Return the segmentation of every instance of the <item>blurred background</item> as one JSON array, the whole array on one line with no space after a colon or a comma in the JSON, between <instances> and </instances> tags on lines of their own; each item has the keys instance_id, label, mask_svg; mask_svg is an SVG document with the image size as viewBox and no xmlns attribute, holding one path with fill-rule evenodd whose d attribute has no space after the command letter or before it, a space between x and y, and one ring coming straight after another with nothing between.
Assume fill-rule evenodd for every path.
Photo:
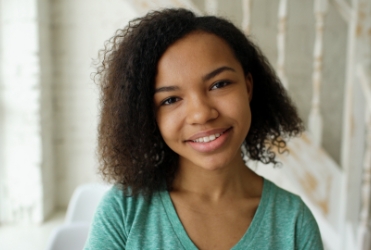
<instances>
[{"instance_id":1,"label":"blurred background","mask_svg":"<svg viewBox=\"0 0 371 250\"><path fill-rule=\"evenodd\" d=\"M287 178L275 173L271 178L303 196L313 209L317 219L322 221L321 231L328 229L327 242L344 234L346 226L336 227L348 218L357 228L362 207L361 191L363 159L369 149L365 139L366 133L364 115L365 97L360 97L361 103L355 104L347 112L347 87L355 80L355 57L359 61L365 57L370 58L368 43L362 45L357 39L371 36L370 0L307 0L295 1L261 0L257 1L239 0L228 1L190 0L0 0L0 249L43 249L52 229L63 223L65 213L74 190L81 184L102 182L99 172L96 153L99 112L99 89L92 79L100 48L104 48L104 42L114 35L115 31L127 25L128 21L151 10L166 7L184 7L192 9L199 13L210 13L225 17L249 34L251 39L258 44L273 66L277 69L308 128L308 138L292 144L293 148L301 148L299 156L307 165L302 168L314 172L306 177L298 170L290 170ZM356 140L359 157L355 178L348 175L351 167L348 159L357 155L352 153L352 136L348 132L350 125L362 131ZM326 192L326 182L321 177L335 178L328 198L327 209L314 201ZM350 190L343 190L350 183L358 183L351 191L356 197L352 209L346 206L339 212L339 205L347 201ZM360 110L355 116L358 120L348 120L354 109ZM317 151L319 157L325 157L323 170L321 163L316 161ZM283 158L284 168L295 164ZM359 24L364 28L357 32L355 27ZM308 185L308 178L315 178ZM349 229L357 235L357 229ZM304 142L311 144L307 149ZM348 210L354 210L353 214L349 214ZM348 146L343 146L345 140Z\"/></svg>"}]
</instances>

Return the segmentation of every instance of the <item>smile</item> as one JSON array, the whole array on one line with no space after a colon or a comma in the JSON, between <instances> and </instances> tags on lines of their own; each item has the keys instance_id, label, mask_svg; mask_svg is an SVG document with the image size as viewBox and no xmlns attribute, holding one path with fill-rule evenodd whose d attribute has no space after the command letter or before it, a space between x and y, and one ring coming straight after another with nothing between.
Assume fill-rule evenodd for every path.
<instances>
[{"instance_id":1,"label":"smile","mask_svg":"<svg viewBox=\"0 0 371 250\"><path fill-rule=\"evenodd\" d=\"M231 127L227 129L216 129L212 131L198 133L188 140L185 142L195 150L202 153L210 153L220 148L227 143L228 139L230 136L230 132L233 128Z\"/></svg>"},{"instance_id":2,"label":"smile","mask_svg":"<svg viewBox=\"0 0 371 250\"><path fill-rule=\"evenodd\" d=\"M224 133L218 133L208 136L198 138L194 140L193 141L193 142L202 143L206 143L212 141L213 141L217 138L221 136Z\"/></svg>"}]
</instances>

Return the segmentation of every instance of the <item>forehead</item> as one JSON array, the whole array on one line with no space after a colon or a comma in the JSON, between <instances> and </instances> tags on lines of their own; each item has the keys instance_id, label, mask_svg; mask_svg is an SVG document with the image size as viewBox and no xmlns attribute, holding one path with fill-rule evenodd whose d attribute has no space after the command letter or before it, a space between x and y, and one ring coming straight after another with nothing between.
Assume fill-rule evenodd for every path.
<instances>
[{"instance_id":1,"label":"forehead","mask_svg":"<svg viewBox=\"0 0 371 250\"><path fill-rule=\"evenodd\" d=\"M222 38L214 34L203 31L193 31L176 41L171 45L169 46L165 52L171 52L175 50L185 49L189 46L196 48L195 46L199 46L204 49L205 47L202 46L206 46L207 48L220 49L227 49L231 51L231 49L227 42Z\"/></svg>"},{"instance_id":2,"label":"forehead","mask_svg":"<svg viewBox=\"0 0 371 250\"><path fill-rule=\"evenodd\" d=\"M226 41L216 35L204 32L198 31L197 32L193 32L180 39L170 46L164 53L160 59L157 66L157 81L159 76L169 75L170 76L180 77L183 72L189 76L206 73L218 67L225 66L232 66L238 68L242 68L239 62L236 58L232 50Z\"/></svg>"}]
</instances>

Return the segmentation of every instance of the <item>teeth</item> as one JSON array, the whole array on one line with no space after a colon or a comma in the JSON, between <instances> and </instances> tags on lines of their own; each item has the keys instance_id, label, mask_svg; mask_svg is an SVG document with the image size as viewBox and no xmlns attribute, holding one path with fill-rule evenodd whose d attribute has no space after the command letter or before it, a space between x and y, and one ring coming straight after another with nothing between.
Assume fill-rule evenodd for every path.
<instances>
[{"instance_id":1,"label":"teeth","mask_svg":"<svg viewBox=\"0 0 371 250\"><path fill-rule=\"evenodd\" d=\"M204 137L199 138L193 141L199 143L208 142L212 141L221 136L222 133L216 133L216 134Z\"/></svg>"}]
</instances>

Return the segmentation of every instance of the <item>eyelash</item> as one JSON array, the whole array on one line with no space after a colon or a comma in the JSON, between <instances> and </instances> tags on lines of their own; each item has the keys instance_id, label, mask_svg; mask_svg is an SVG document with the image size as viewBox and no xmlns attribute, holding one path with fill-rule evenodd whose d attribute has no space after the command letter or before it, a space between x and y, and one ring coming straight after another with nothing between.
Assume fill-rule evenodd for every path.
<instances>
[{"instance_id":1,"label":"eyelash","mask_svg":"<svg viewBox=\"0 0 371 250\"><path fill-rule=\"evenodd\" d=\"M227 80L221 80L223 81L219 81L212 85L210 89L211 90L213 90L214 88L215 87L220 84L221 84L223 85L216 88L215 89L220 88L222 88L230 84L231 82Z\"/></svg>"},{"instance_id":2,"label":"eyelash","mask_svg":"<svg viewBox=\"0 0 371 250\"><path fill-rule=\"evenodd\" d=\"M163 105L170 105L174 103L180 99L181 98L175 97L170 97L166 99L160 104ZM176 101L169 103L168 102L172 100L175 100L173 99L178 99Z\"/></svg>"},{"instance_id":3,"label":"eyelash","mask_svg":"<svg viewBox=\"0 0 371 250\"><path fill-rule=\"evenodd\" d=\"M219 81L212 85L210 89L211 90L215 89L222 88L230 84L231 82L227 80L221 80L223 81ZM168 98L163 101L162 101L161 105L171 105L178 101L181 98L175 97L170 97ZM221 84L223 85L216 88L213 88L219 85Z\"/></svg>"}]
</instances>

